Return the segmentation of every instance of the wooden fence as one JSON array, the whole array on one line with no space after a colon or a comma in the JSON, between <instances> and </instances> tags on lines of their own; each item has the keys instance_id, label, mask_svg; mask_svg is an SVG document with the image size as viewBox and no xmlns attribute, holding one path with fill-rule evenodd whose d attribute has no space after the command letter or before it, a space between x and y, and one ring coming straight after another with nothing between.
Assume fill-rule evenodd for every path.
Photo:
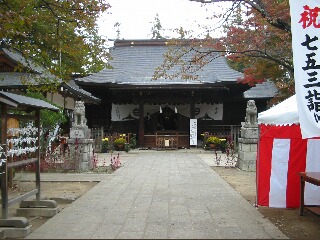
<instances>
[{"instance_id":1,"label":"wooden fence","mask_svg":"<svg viewBox=\"0 0 320 240\"><path fill-rule=\"evenodd\" d=\"M239 140L241 133L241 126L239 125L220 125L222 130L221 132L218 127L220 126L215 126L215 130L213 131L204 132L203 135L203 146L205 145L206 141L206 139L212 136L215 136L220 138L224 138L233 142L234 144L234 146L238 146Z\"/></svg>"},{"instance_id":2,"label":"wooden fence","mask_svg":"<svg viewBox=\"0 0 320 240\"><path fill-rule=\"evenodd\" d=\"M239 125L213 125L208 127L208 131L203 132L197 134L203 136L198 140L202 140L204 145L205 143L206 138L207 138L211 136L216 136L220 138L227 138L234 142L234 146L238 146L238 140L240 136L240 132L241 126ZM127 143L130 143L130 138L134 135L131 133L111 133L109 132L109 128L105 127L100 127L102 128L92 128L92 138L94 139L94 143L93 149L94 147L95 152L101 152L102 147L103 139L108 138L109 144L113 144L113 142L115 139L120 137L125 138Z\"/></svg>"},{"instance_id":3,"label":"wooden fence","mask_svg":"<svg viewBox=\"0 0 320 240\"><path fill-rule=\"evenodd\" d=\"M131 136L132 138L132 134L130 133L112 133L108 132L108 128L102 127L100 128L95 128L91 129L92 133L93 143L93 148L95 151L96 152L101 152L102 147L103 143L103 139L109 138L108 139L109 145L113 145L114 140L120 137L124 138L128 144L130 141Z\"/></svg>"}]
</instances>

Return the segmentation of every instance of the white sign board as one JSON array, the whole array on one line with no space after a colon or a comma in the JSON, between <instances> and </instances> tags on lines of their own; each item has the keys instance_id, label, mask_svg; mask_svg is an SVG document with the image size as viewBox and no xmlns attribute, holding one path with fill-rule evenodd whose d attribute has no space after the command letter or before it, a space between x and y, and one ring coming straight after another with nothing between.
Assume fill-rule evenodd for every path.
<instances>
[{"instance_id":1,"label":"white sign board","mask_svg":"<svg viewBox=\"0 0 320 240\"><path fill-rule=\"evenodd\" d=\"M298 111L301 130L302 138L320 137L320 54L320 41L319 37L320 23L320 0L290 0L291 27L292 31L292 37L293 57L294 69L295 87Z\"/></svg>"},{"instance_id":2,"label":"white sign board","mask_svg":"<svg viewBox=\"0 0 320 240\"><path fill-rule=\"evenodd\" d=\"M190 119L190 145L197 145L197 119Z\"/></svg>"}]
</instances>

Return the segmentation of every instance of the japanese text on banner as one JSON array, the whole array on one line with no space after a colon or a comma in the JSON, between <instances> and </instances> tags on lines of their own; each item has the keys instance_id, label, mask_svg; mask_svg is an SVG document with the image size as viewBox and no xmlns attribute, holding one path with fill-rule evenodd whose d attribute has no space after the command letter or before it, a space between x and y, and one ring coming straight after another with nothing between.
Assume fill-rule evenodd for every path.
<instances>
[{"instance_id":1,"label":"japanese text on banner","mask_svg":"<svg viewBox=\"0 0 320 240\"><path fill-rule=\"evenodd\" d=\"M294 0L290 0L290 5L292 32L293 60L294 64L295 89L296 91L298 110L302 136L304 138L320 137L320 80L319 76L320 70L320 55L319 51L320 43L319 37L320 29L320 1L316 0L306 0L302 1Z\"/></svg>"}]
</instances>

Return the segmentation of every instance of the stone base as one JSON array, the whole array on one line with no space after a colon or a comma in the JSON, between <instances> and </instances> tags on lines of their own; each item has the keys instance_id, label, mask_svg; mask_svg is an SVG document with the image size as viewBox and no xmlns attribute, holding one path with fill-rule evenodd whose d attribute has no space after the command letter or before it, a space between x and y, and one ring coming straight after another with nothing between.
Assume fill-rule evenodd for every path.
<instances>
[{"instance_id":1,"label":"stone base","mask_svg":"<svg viewBox=\"0 0 320 240\"><path fill-rule=\"evenodd\" d=\"M79 165L79 169L81 172L85 172L93 169L93 168L90 163L91 162L80 162Z\"/></svg>"},{"instance_id":2,"label":"stone base","mask_svg":"<svg viewBox=\"0 0 320 240\"><path fill-rule=\"evenodd\" d=\"M52 217L59 213L59 207L55 207L57 208L18 208L17 211L17 215L22 216L28 217L32 216L47 217Z\"/></svg>"},{"instance_id":3,"label":"stone base","mask_svg":"<svg viewBox=\"0 0 320 240\"><path fill-rule=\"evenodd\" d=\"M31 225L28 226L24 228L18 228L0 227L0 231L3 231L3 236L4 234L5 238L10 238L14 239L19 238L24 238L28 236L31 232Z\"/></svg>"},{"instance_id":4,"label":"stone base","mask_svg":"<svg viewBox=\"0 0 320 240\"><path fill-rule=\"evenodd\" d=\"M256 171L256 167L257 147L257 139L246 139L240 138L239 141L238 162L237 160L236 167L237 167L242 170L247 171Z\"/></svg>"},{"instance_id":5,"label":"stone base","mask_svg":"<svg viewBox=\"0 0 320 240\"><path fill-rule=\"evenodd\" d=\"M0 231L3 236L1 239L5 237L6 238L23 238L30 234L31 230L31 226L26 218L22 217L9 217L11 218L1 219L0 220Z\"/></svg>"},{"instance_id":6,"label":"stone base","mask_svg":"<svg viewBox=\"0 0 320 240\"><path fill-rule=\"evenodd\" d=\"M78 170L82 172L85 172L93 169L93 165L91 162L92 157L93 153L93 139L77 139L78 150L70 153L73 155L79 154ZM69 138L68 143L71 147L71 149L75 149L74 146L75 144L76 146L76 139L70 139Z\"/></svg>"},{"instance_id":7,"label":"stone base","mask_svg":"<svg viewBox=\"0 0 320 240\"><path fill-rule=\"evenodd\" d=\"M0 227L8 227L23 228L28 226L29 225L28 220L24 217L11 217L4 219L0 219Z\"/></svg>"},{"instance_id":8,"label":"stone base","mask_svg":"<svg viewBox=\"0 0 320 240\"><path fill-rule=\"evenodd\" d=\"M34 200L24 200L20 202L20 208L56 208L57 206L57 205L56 201L52 200L38 200L40 201Z\"/></svg>"},{"instance_id":9,"label":"stone base","mask_svg":"<svg viewBox=\"0 0 320 240\"><path fill-rule=\"evenodd\" d=\"M52 200L42 200L38 201L34 200L36 201L21 201L20 206L17 210L17 215L22 216L35 216L48 217L52 217L56 215L59 211L59 207L57 207L57 205L56 201Z\"/></svg>"},{"instance_id":10,"label":"stone base","mask_svg":"<svg viewBox=\"0 0 320 240\"><path fill-rule=\"evenodd\" d=\"M252 172L256 171L256 161L249 161L238 159L237 164L236 162L236 167L244 171L252 171Z\"/></svg>"}]
</instances>

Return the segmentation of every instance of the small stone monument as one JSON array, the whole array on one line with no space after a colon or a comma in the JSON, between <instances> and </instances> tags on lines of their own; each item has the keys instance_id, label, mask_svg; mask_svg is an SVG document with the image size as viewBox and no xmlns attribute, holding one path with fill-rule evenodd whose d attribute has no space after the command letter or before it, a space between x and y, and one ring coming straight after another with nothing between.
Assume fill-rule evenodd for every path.
<instances>
[{"instance_id":1,"label":"small stone monument","mask_svg":"<svg viewBox=\"0 0 320 240\"><path fill-rule=\"evenodd\" d=\"M257 146L258 138L258 132L257 113L257 109L254 100L249 100L247 103L245 122L242 123L241 132L241 138L239 138L239 143L238 160L236 166L242 170L251 171L255 171L256 169Z\"/></svg>"},{"instance_id":2,"label":"small stone monument","mask_svg":"<svg viewBox=\"0 0 320 240\"><path fill-rule=\"evenodd\" d=\"M79 169L77 170L83 171L87 171L93 168L91 160L93 153L93 139L91 139L91 132L87 125L87 120L85 117L85 109L84 102L80 101L76 101L74 112L74 121L72 126L70 130L70 137L67 143L71 145L70 149L74 149L74 153L71 154L75 156L73 157L78 157L79 165L78 163Z\"/></svg>"}]
</instances>

